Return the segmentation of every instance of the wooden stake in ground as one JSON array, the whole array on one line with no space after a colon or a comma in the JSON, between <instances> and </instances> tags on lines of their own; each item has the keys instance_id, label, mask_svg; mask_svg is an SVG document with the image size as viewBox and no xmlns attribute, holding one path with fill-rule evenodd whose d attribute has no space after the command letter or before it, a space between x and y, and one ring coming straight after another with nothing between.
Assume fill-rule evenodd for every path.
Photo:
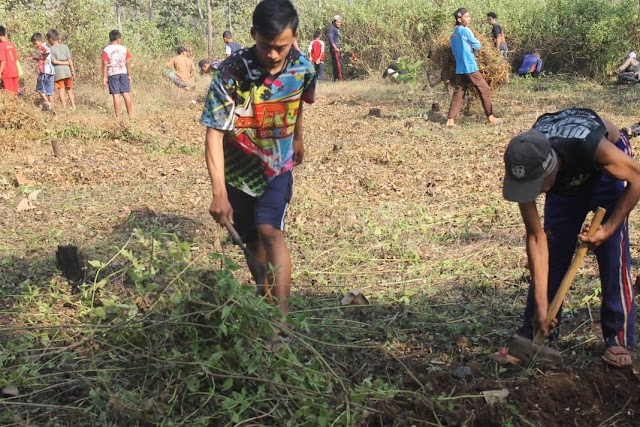
<instances>
[{"instance_id":1,"label":"wooden stake in ground","mask_svg":"<svg viewBox=\"0 0 640 427\"><path fill-rule=\"evenodd\" d=\"M69 245L67 246L59 245L56 252L56 259L58 268L62 271L63 276L73 282L78 283L84 279L84 274L81 265L78 248L75 246Z\"/></svg>"},{"instance_id":2,"label":"wooden stake in ground","mask_svg":"<svg viewBox=\"0 0 640 427\"><path fill-rule=\"evenodd\" d=\"M55 158L61 158L63 157L63 153L60 144L61 143L60 139L52 139L51 142Z\"/></svg>"}]
</instances>

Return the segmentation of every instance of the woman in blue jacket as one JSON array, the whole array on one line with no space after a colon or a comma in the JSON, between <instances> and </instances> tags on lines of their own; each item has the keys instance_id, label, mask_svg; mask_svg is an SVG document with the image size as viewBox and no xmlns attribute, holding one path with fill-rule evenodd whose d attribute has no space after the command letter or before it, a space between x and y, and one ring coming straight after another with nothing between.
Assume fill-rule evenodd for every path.
<instances>
[{"instance_id":1,"label":"woman in blue jacket","mask_svg":"<svg viewBox=\"0 0 640 427\"><path fill-rule=\"evenodd\" d=\"M473 52L481 49L481 44L474 36L472 32L468 27L472 21L468 9L460 8L453 13L456 20L456 26L450 38L452 51L454 57L456 61L456 73L454 81L454 91L447 118L446 126L451 127L455 126L454 120L461 110L468 87L469 82L477 88L483 108L487 117L489 124L493 125L497 124L499 120L493 116L493 111L491 93L488 85L479 71L478 65Z\"/></svg>"}]
</instances>

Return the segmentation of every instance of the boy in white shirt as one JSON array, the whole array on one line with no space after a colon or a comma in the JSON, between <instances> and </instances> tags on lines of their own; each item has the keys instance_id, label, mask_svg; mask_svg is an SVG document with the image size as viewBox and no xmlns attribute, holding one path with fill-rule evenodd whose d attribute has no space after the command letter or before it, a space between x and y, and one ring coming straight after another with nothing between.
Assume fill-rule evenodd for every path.
<instances>
[{"instance_id":1,"label":"boy in white shirt","mask_svg":"<svg viewBox=\"0 0 640 427\"><path fill-rule=\"evenodd\" d=\"M102 54L102 58L103 84L109 87L109 91L113 98L113 102L116 119L120 116L120 94L124 99L127 113L130 117L132 113L132 103L130 95L131 69L130 61L131 57L130 53L127 48L122 45L122 34L117 30L112 30L109 34L110 44L103 49Z\"/></svg>"}]
</instances>

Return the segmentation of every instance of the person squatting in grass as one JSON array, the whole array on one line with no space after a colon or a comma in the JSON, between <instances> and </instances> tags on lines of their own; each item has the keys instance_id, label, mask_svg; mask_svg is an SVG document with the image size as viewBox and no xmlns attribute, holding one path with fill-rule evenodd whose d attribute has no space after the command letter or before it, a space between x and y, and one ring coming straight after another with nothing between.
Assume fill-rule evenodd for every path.
<instances>
[{"instance_id":1,"label":"person squatting in grass","mask_svg":"<svg viewBox=\"0 0 640 427\"><path fill-rule=\"evenodd\" d=\"M233 223L250 252L264 264L276 267L271 281L272 291L284 320L289 312L288 304L291 278L291 261L284 234L285 214L292 195L293 180L292 169L303 161L302 102L313 103L315 99L316 77L312 63L297 50L292 48L293 41L298 35L298 15L290 0L263 0L254 9L251 35L255 42L253 47L241 50L222 62L212 80L200 121L206 127L205 156L212 187L213 198L208 211L219 224ZM270 342L274 345L287 340L278 330Z\"/></svg>"},{"instance_id":2,"label":"person squatting in grass","mask_svg":"<svg viewBox=\"0 0 640 427\"><path fill-rule=\"evenodd\" d=\"M17 95L19 91L19 70L18 65L19 57L15 45L7 38L5 26L0 26L0 78L2 82L4 90L13 93Z\"/></svg>"},{"instance_id":3,"label":"person squatting in grass","mask_svg":"<svg viewBox=\"0 0 640 427\"><path fill-rule=\"evenodd\" d=\"M43 102L43 109L46 111L53 111L53 103L55 70L51 58L51 50L44 41L44 36L40 33L34 33L30 40L33 45L37 50L37 56L33 58L38 61L37 65L38 73L36 84L36 91L40 96Z\"/></svg>"},{"instance_id":4,"label":"person squatting in grass","mask_svg":"<svg viewBox=\"0 0 640 427\"><path fill-rule=\"evenodd\" d=\"M469 83L473 84L478 90L481 102L489 123L493 125L497 124L499 120L493 116L493 108L490 88L479 71L478 65L473 52L481 49L481 44L474 36L471 30L468 28L471 22L471 18L467 9L463 8L459 8L454 13L454 17L456 21L456 26L450 38L452 52L456 62L456 73L453 84L454 88L453 94L447 118L446 126L451 127L455 126L454 120L461 111L465 95L466 95Z\"/></svg>"},{"instance_id":5,"label":"person squatting in grass","mask_svg":"<svg viewBox=\"0 0 640 427\"><path fill-rule=\"evenodd\" d=\"M637 83L640 81L640 61L638 61L637 57L635 52L630 52L627 57L624 63L616 70L618 74L618 79L620 82Z\"/></svg>"},{"instance_id":6,"label":"person squatting in grass","mask_svg":"<svg viewBox=\"0 0 640 427\"><path fill-rule=\"evenodd\" d=\"M72 58L71 53L67 45L59 42L60 37L58 31L54 29L50 29L46 34L46 38L50 49L52 62L55 68L54 88L58 90L58 96L62 108L66 108L65 91L67 95L72 109L76 107L73 89L73 79L75 79L75 65Z\"/></svg>"},{"instance_id":7,"label":"person squatting in grass","mask_svg":"<svg viewBox=\"0 0 640 427\"><path fill-rule=\"evenodd\" d=\"M182 89L189 90L188 84L195 75L195 66L188 54L188 49L180 45L176 50L177 55L171 58L166 64L167 70L166 75L172 82Z\"/></svg>"},{"instance_id":8,"label":"person squatting in grass","mask_svg":"<svg viewBox=\"0 0 640 427\"><path fill-rule=\"evenodd\" d=\"M546 335L559 324L561 312L549 327L545 321L549 306L571 262L578 239L594 248L598 263L602 290L601 324L606 350L602 360L615 367L631 366L632 360L627 348L635 345L635 304L631 279L628 233L628 215L640 198L640 164L632 159L631 146L627 135L589 109L574 108L540 116L530 131L520 134L511 140L504 154L505 170L503 193L505 199L518 203L526 231L526 248L532 280L529 288L523 324L516 334L529 339L533 338L535 330L540 330ZM592 236L587 236L588 227L580 230L587 213L601 206L608 211L603 222ZM541 223L535 200L539 193L546 193L544 208L544 228Z\"/></svg>"},{"instance_id":9,"label":"person squatting in grass","mask_svg":"<svg viewBox=\"0 0 640 427\"><path fill-rule=\"evenodd\" d=\"M518 75L522 77L531 76L535 78L539 77L540 73L542 72L543 62L540 54L538 50L534 49L532 53L528 54L523 58L522 63L518 71Z\"/></svg>"},{"instance_id":10,"label":"person squatting in grass","mask_svg":"<svg viewBox=\"0 0 640 427\"><path fill-rule=\"evenodd\" d=\"M117 30L112 30L109 34L110 44L105 47L101 57L103 64L102 68L103 80L103 84L109 88L109 92L112 96L116 119L120 117L120 94L124 99L127 113L130 117L132 113L132 101L130 95L131 71L131 66L130 62L131 56L129 50L121 44L122 40L122 34Z\"/></svg>"}]
</instances>

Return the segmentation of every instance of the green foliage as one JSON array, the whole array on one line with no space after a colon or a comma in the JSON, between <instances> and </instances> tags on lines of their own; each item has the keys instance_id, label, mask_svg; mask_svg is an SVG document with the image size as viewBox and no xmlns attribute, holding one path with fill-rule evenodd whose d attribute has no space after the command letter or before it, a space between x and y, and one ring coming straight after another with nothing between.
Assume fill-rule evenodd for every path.
<instances>
[{"instance_id":1,"label":"green foliage","mask_svg":"<svg viewBox=\"0 0 640 427\"><path fill-rule=\"evenodd\" d=\"M62 0L58 2L0 0L0 11L6 11L3 22L23 56L30 50L29 38L34 31L45 32L49 28L57 28L77 59L79 76L95 79L100 75L99 51L108 43L108 31L118 26L118 14L121 21L125 44L133 53L136 72L139 77L156 76L158 71L177 45L186 45L194 54L194 60L206 56L206 15L203 2L156 0L142 3L128 0ZM640 41L636 31L639 8L637 2L630 0L612 2L607 0L549 0L538 2L524 2L520 0L500 0L489 3L478 0L470 0L464 5L472 12L472 31L489 34L491 29L484 19L489 9L495 11L504 28L514 67L518 65L524 54L534 48L540 49L548 71L576 73L592 77L603 77L618 64ZM401 56L427 64L427 53L435 38L453 26L452 12L460 5L452 0L390 0L350 1L332 0L319 3L315 0L297 0L296 5L300 15L300 47L305 51L315 29L326 30L334 14L339 13L344 19L342 34L343 48L359 56L363 69L382 70L393 56ZM255 0L233 0L228 17L227 2L214 2L213 19L214 56L220 57L224 51L220 34L231 25L235 40L245 46L253 44L249 32Z\"/></svg>"},{"instance_id":2,"label":"green foliage","mask_svg":"<svg viewBox=\"0 0 640 427\"><path fill-rule=\"evenodd\" d=\"M412 89L417 89L419 82L419 78L422 74L423 66L422 61L418 60L417 61L409 59L404 57L401 57L396 61L400 70L406 71L406 74L398 74L396 79L400 82L409 84Z\"/></svg>"},{"instance_id":3,"label":"green foliage","mask_svg":"<svg viewBox=\"0 0 640 427\"><path fill-rule=\"evenodd\" d=\"M299 334L295 353L286 346L271 352L264 343L278 325L279 310L254 295L254 286L242 286L232 275L239 266L217 253L212 253L207 260L193 259L190 245L153 226L148 232L135 228L129 241L108 261L90 260L93 280L81 285L77 294L66 293L55 278L47 284L24 282L20 285L19 309L30 312L35 327L39 318L46 318L52 327L41 325L0 345L0 369L8 373L0 379L0 386L15 385L25 392L36 392L43 384L66 384L65 407L57 411L58 421L78 425L131 425L137 423L148 425L224 425L258 417L266 424L306 426L355 425L361 412L355 409L379 400L391 398L398 392L379 378L369 377L348 386L327 361ZM19 411L0 411L0 424L20 418ZM39 402L56 401L58 393L39 393ZM301 315L291 320L301 331L308 328L305 318ZM196 263L210 265L206 270L195 268ZM38 416L37 407L29 416Z\"/></svg>"}]
</instances>

